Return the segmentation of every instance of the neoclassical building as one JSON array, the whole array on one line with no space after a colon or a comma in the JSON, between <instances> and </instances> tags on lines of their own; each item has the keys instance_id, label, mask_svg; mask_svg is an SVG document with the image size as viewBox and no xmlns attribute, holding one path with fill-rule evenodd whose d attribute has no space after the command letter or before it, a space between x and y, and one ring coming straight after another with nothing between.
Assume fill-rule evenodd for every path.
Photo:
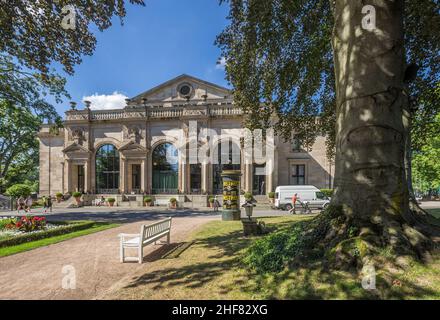
<instances>
[{"instance_id":1,"label":"neoclassical building","mask_svg":"<svg viewBox=\"0 0 440 320\"><path fill-rule=\"evenodd\" d=\"M128 195L138 194L196 195L221 194L221 179L220 174L224 163L189 163L188 158L189 146L182 142L191 121L197 121L197 130L209 129L220 134L221 130L233 136L241 134L243 112L234 105L230 91L223 87L186 75L181 75L128 100L125 108L113 110L91 110L89 102L81 111L74 106L66 112L63 129L53 132L48 125L43 126L38 134L40 142L40 195L78 191L93 195L109 194ZM266 194L279 185L308 184L327 189L332 185L333 167L326 157L324 137L318 137L311 150L304 150L295 142L285 142L275 136L274 145L274 170L267 175L264 169L265 164L233 164L234 168L242 170L241 189L256 194ZM222 143L216 141L212 152L221 154ZM233 145L230 152L238 152L241 158L240 146ZM198 141L198 147L203 147L203 141ZM176 161L169 161L169 155L173 156Z\"/></svg>"}]
</instances>

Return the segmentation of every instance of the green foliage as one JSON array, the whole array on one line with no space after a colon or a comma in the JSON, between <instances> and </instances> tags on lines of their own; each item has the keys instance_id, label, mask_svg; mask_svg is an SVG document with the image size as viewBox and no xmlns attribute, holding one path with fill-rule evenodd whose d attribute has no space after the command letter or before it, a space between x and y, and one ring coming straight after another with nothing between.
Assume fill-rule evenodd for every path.
<instances>
[{"instance_id":1,"label":"green foliage","mask_svg":"<svg viewBox=\"0 0 440 320\"><path fill-rule=\"evenodd\" d=\"M177 203L177 199L173 197L171 198L170 198L169 202L173 204L176 203Z\"/></svg>"},{"instance_id":2,"label":"green foliage","mask_svg":"<svg viewBox=\"0 0 440 320\"><path fill-rule=\"evenodd\" d=\"M300 253L303 248L301 244L302 234L304 227L303 223L299 223L288 229L274 233L257 240L249 247L243 260L246 265L258 273L277 272L281 271L292 258Z\"/></svg>"},{"instance_id":3,"label":"green foliage","mask_svg":"<svg viewBox=\"0 0 440 320\"><path fill-rule=\"evenodd\" d=\"M212 196L211 195L208 199L209 204L210 203L213 203L215 198Z\"/></svg>"},{"instance_id":4,"label":"green foliage","mask_svg":"<svg viewBox=\"0 0 440 320\"><path fill-rule=\"evenodd\" d=\"M18 107L4 101L0 101L0 155L0 178L0 192L14 184L34 184L30 181L38 181L38 141L35 134L38 130L42 122L41 118L35 115L26 108ZM37 191L39 185L32 185L32 191Z\"/></svg>"},{"instance_id":5,"label":"green foliage","mask_svg":"<svg viewBox=\"0 0 440 320\"><path fill-rule=\"evenodd\" d=\"M17 184L10 187L6 190L6 194L10 196L15 198L19 198L20 196L25 197L29 196L30 195L32 191L30 186L23 184Z\"/></svg>"},{"instance_id":6,"label":"green foliage","mask_svg":"<svg viewBox=\"0 0 440 320\"><path fill-rule=\"evenodd\" d=\"M62 198L63 196L64 195L60 192L57 192L56 195L57 198Z\"/></svg>"},{"instance_id":7,"label":"green foliage","mask_svg":"<svg viewBox=\"0 0 440 320\"><path fill-rule=\"evenodd\" d=\"M143 199L145 203L150 203L154 200L149 196L145 196Z\"/></svg>"},{"instance_id":8,"label":"green foliage","mask_svg":"<svg viewBox=\"0 0 440 320\"><path fill-rule=\"evenodd\" d=\"M86 221L82 222L68 223L66 225L58 228L53 229L49 229L44 231L34 233L24 234L10 238L5 238L7 239L0 240L0 248L2 248L16 245L33 241L51 237L65 234L76 231L87 229L92 227L96 223L92 221Z\"/></svg>"},{"instance_id":9,"label":"green foliage","mask_svg":"<svg viewBox=\"0 0 440 320\"><path fill-rule=\"evenodd\" d=\"M244 110L247 115L245 124L249 129L273 127L278 134L286 139L292 139L292 129L295 128L295 136L306 148L311 146L317 134L326 133L328 155L332 156L334 152L336 113L334 64L331 41L335 18L335 1L312 0L308 1L284 0L229 1L220 0L230 5L229 17L230 23L218 37L216 43L222 49L222 55L227 61L226 68L227 78L234 88L234 100L236 105ZM416 63L420 67L416 81L409 85L410 96L415 98L415 122L413 127L422 135L432 118L439 112L440 106L439 100L432 93L438 84L440 73L438 54L440 50L440 12L437 1L429 0L412 1L404 0L404 23L405 50L408 63ZM317 122L315 116L320 116Z\"/></svg>"},{"instance_id":10,"label":"green foliage","mask_svg":"<svg viewBox=\"0 0 440 320\"><path fill-rule=\"evenodd\" d=\"M332 198L333 194L334 190L332 189L321 189L320 191L326 196L330 198L331 196Z\"/></svg>"},{"instance_id":11,"label":"green foliage","mask_svg":"<svg viewBox=\"0 0 440 320\"><path fill-rule=\"evenodd\" d=\"M6 226L10 224L15 222L17 220L14 218L10 218L6 219L0 219L0 230L6 229L5 228Z\"/></svg>"},{"instance_id":12,"label":"green foliage","mask_svg":"<svg viewBox=\"0 0 440 320\"><path fill-rule=\"evenodd\" d=\"M269 191L268 196L270 199L274 199L275 197L275 192L270 192Z\"/></svg>"},{"instance_id":13,"label":"green foliage","mask_svg":"<svg viewBox=\"0 0 440 320\"><path fill-rule=\"evenodd\" d=\"M106 200L110 203L115 203L116 201L116 199L114 198L109 198Z\"/></svg>"},{"instance_id":14,"label":"green foliage","mask_svg":"<svg viewBox=\"0 0 440 320\"><path fill-rule=\"evenodd\" d=\"M247 200L251 200L253 197L252 193L248 192L247 191L244 195L244 198Z\"/></svg>"},{"instance_id":15,"label":"green foliage","mask_svg":"<svg viewBox=\"0 0 440 320\"><path fill-rule=\"evenodd\" d=\"M431 136L421 147L419 151L414 151L412 162L413 176L413 183L414 187L417 191L426 192L440 189L440 114L436 116L431 127Z\"/></svg>"},{"instance_id":16,"label":"green foliage","mask_svg":"<svg viewBox=\"0 0 440 320\"><path fill-rule=\"evenodd\" d=\"M73 192L72 195L74 198L78 198L82 196L82 193L80 192Z\"/></svg>"}]
</instances>

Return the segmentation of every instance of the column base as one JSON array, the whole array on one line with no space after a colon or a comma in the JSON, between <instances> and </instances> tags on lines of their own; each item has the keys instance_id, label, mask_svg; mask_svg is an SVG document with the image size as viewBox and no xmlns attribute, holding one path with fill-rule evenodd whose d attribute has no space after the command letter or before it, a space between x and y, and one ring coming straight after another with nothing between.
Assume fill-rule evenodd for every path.
<instances>
[{"instance_id":1,"label":"column base","mask_svg":"<svg viewBox=\"0 0 440 320\"><path fill-rule=\"evenodd\" d=\"M241 218L241 211L233 210L224 210L226 209L222 210L222 221L239 221Z\"/></svg>"}]
</instances>

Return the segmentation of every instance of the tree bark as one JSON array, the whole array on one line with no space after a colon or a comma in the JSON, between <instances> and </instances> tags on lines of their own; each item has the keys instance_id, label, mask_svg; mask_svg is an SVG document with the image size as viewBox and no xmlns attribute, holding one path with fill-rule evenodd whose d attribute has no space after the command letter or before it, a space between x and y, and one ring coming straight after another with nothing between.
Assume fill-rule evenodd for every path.
<instances>
[{"instance_id":1,"label":"tree bark","mask_svg":"<svg viewBox=\"0 0 440 320\"><path fill-rule=\"evenodd\" d=\"M342 206L344 214L356 225L366 233L373 232L380 237L381 244L406 249L423 246L422 242L426 242L426 237L410 227L414 219L411 214L409 185L406 169L407 135L409 127L408 98L405 92L404 75L406 67L405 57L403 20L404 0L383 1L379 0L364 1L358 0L341 0L336 2L335 11L335 22L332 43L334 52L337 102L336 119L336 147L335 192L333 199L333 204ZM362 22L363 16L362 7L368 4L374 6L376 13L376 28L369 30L363 29Z\"/></svg>"}]
</instances>

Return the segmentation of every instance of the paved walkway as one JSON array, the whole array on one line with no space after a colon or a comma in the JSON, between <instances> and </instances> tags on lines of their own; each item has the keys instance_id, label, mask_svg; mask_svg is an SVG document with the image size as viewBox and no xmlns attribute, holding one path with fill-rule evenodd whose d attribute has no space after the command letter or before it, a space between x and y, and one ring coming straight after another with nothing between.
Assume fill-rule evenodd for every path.
<instances>
[{"instance_id":1,"label":"paved walkway","mask_svg":"<svg viewBox=\"0 0 440 320\"><path fill-rule=\"evenodd\" d=\"M192 217L179 217L173 218L171 245L151 245L145 248L144 257L144 264L119 262L119 233L138 233L140 227L145 221L134 222L115 228L89 235L76 238L48 246L6 257L0 258L0 299L93 299L108 293L112 286L118 287L118 283L126 281L131 275L144 270L148 270L148 262L159 258L178 243L184 241L190 233L205 223L219 218L218 216L201 215ZM72 266L76 274L76 289L67 290L62 288L63 270L64 266ZM69 271L69 267L64 271Z\"/></svg>"}]
</instances>

